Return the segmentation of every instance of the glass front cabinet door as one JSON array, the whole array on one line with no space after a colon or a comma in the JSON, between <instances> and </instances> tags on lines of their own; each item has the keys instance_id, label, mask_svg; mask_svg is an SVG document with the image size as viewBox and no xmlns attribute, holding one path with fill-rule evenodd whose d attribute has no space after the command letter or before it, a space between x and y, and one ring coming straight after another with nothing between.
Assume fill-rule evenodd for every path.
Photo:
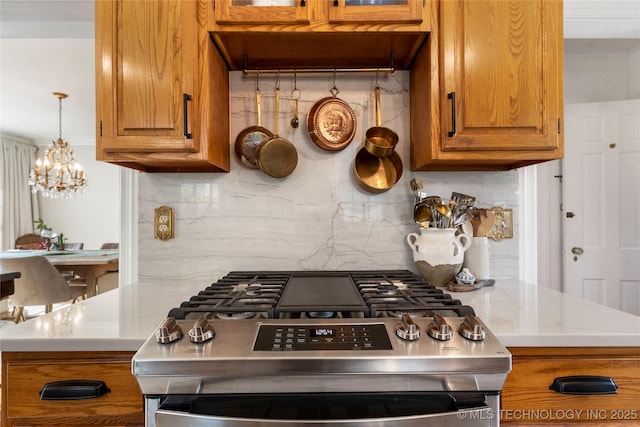
<instances>
[{"instance_id":1,"label":"glass front cabinet door","mask_svg":"<svg viewBox=\"0 0 640 427\"><path fill-rule=\"evenodd\" d=\"M313 0L216 0L215 15L215 19L218 24L245 24L249 23L256 24L285 24L289 23L304 24L308 24L311 19L313 7L317 2Z\"/></svg>"},{"instance_id":2,"label":"glass front cabinet door","mask_svg":"<svg viewBox=\"0 0 640 427\"><path fill-rule=\"evenodd\" d=\"M330 22L349 22L408 23L416 24L422 22L423 18L423 12L424 0L330 0L329 18Z\"/></svg>"}]
</instances>

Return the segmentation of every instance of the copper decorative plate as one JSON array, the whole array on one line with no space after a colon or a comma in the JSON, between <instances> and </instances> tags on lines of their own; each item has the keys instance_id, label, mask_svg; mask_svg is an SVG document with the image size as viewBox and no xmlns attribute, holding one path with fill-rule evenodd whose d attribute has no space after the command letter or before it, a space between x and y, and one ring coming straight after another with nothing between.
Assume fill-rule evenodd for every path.
<instances>
[{"instance_id":1,"label":"copper decorative plate","mask_svg":"<svg viewBox=\"0 0 640 427\"><path fill-rule=\"evenodd\" d=\"M324 150L333 151L338 151L343 149L350 144L355 135L356 129L356 120L354 111L346 102L334 96L324 98L315 103L308 115L308 127L309 133L314 143Z\"/></svg>"}]
</instances>

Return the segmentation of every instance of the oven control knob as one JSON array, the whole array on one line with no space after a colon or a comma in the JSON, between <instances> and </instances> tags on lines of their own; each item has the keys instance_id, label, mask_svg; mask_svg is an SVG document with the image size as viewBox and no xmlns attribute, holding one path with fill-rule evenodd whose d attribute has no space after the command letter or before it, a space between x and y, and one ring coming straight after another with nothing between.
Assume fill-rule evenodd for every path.
<instances>
[{"instance_id":1,"label":"oven control knob","mask_svg":"<svg viewBox=\"0 0 640 427\"><path fill-rule=\"evenodd\" d=\"M195 343L199 343L207 341L211 339L215 336L215 332L213 326L208 323L208 313L199 317L195 323L192 329L190 329L188 333L191 342Z\"/></svg>"},{"instance_id":2,"label":"oven control knob","mask_svg":"<svg viewBox=\"0 0 640 427\"><path fill-rule=\"evenodd\" d=\"M413 341L418 339L420 335L420 328L414 323L412 319L408 314L404 314L401 318L401 323L396 324L396 332L397 336L404 340Z\"/></svg>"},{"instance_id":3,"label":"oven control knob","mask_svg":"<svg viewBox=\"0 0 640 427\"><path fill-rule=\"evenodd\" d=\"M434 314L433 318L433 322L428 325L428 334L435 339L442 341L450 340L453 335L453 329L440 314Z\"/></svg>"},{"instance_id":4,"label":"oven control knob","mask_svg":"<svg viewBox=\"0 0 640 427\"><path fill-rule=\"evenodd\" d=\"M484 340L485 336L485 332L484 328L478 319L474 316L470 315L466 315L463 322L459 328L459 333L465 338L469 340L475 341L479 341Z\"/></svg>"},{"instance_id":5,"label":"oven control knob","mask_svg":"<svg viewBox=\"0 0 640 427\"><path fill-rule=\"evenodd\" d=\"M156 342L164 344L173 342L180 339L182 336L182 332L181 327L177 325L174 317L169 317L165 320L164 320L158 328L155 335L156 337Z\"/></svg>"}]
</instances>

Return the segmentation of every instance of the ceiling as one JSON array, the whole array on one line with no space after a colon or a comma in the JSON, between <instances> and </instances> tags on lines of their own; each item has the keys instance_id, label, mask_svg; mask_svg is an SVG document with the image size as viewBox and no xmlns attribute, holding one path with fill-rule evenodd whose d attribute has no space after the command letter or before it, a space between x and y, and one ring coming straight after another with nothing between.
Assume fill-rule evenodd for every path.
<instances>
[{"instance_id":1,"label":"ceiling","mask_svg":"<svg viewBox=\"0 0 640 427\"><path fill-rule=\"evenodd\" d=\"M20 136L31 140L41 146L58 137L58 99L51 94L55 92L64 92L70 96L62 102L62 137L73 144L95 144L95 81L94 58L94 0L0 0L0 133ZM565 52L590 50L610 52L640 48L640 38L627 39L573 39L565 41ZM583 3L574 1L568 5Z\"/></svg>"}]
</instances>

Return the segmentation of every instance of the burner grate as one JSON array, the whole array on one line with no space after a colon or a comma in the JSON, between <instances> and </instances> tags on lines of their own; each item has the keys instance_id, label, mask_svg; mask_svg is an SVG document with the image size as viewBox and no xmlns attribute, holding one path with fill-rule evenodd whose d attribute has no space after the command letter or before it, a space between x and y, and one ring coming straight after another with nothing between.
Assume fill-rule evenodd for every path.
<instances>
[{"instance_id":1,"label":"burner grate","mask_svg":"<svg viewBox=\"0 0 640 427\"><path fill-rule=\"evenodd\" d=\"M402 313L411 313L417 316L432 316L436 313L446 316L462 316L475 313L471 307L463 305L441 289L433 286L417 275L407 270L373 270L369 271L297 271L293 272L279 271L233 271L170 311L168 315L180 319L196 318L205 313L210 313L219 319L278 318L300 317L305 313L330 313L343 317L396 317Z\"/></svg>"}]
</instances>

